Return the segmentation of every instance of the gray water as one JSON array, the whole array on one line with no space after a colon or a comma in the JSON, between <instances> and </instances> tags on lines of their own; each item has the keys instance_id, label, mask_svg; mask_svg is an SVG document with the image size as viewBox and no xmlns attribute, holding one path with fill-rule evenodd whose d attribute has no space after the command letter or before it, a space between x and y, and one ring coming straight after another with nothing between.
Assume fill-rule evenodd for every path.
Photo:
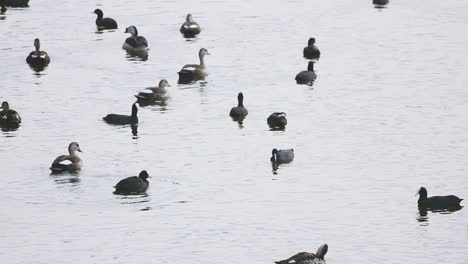
<instances>
[{"instance_id":1,"label":"gray water","mask_svg":"<svg viewBox=\"0 0 468 264\"><path fill-rule=\"evenodd\" d=\"M468 2L458 0L436 1L392 0L386 8L376 9L370 0L306 1L109 1L73 1L31 0L29 8L9 9L0 19L1 38L0 97L21 114L23 122L17 130L0 132L0 224L0 263L271 263L300 251L314 252L323 242L329 245L327 263L468 263L468 214L466 208L453 212L428 212L425 217L418 212L416 192L420 186L426 186L430 196L452 194L468 199L467 155L468 53ZM108 113L129 114L136 93L146 87L156 85L162 77L169 81L171 98L165 106L140 107L138 135L133 137L130 126L111 126L101 120ZM83 168L79 175L50 175L49 167L55 156L64 154L70 141L78 141L82 150ZM210 73L204 81L187 85L177 84L177 73L184 64L198 62L197 52L202 46L211 52L206 61ZM318 78L312 86L295 84L294 75L308 67L301 50L313 35L323 55L315 66ZM137 174L145 168L152 177L147 195L119 196L113 194L113 187L120 179ZM129 56L120 48L127 35L122 32L128 25L135 25L152 46L147 61ZM42 72L34 72L25 62L36 36L41 39L42 47L51 57L51 64ZM296 160L273 172L269 160L272 148L295 148ZM97 7L119 22L117 31L96 32L92 11ZM243 92L249 113L241 127L227 116L239 92ZM189 11L203 28L198 38L187 40L177 31ZM285 131L270 131L265 120L274 111L286 111L289 123Z\"/></svg>"}]
</instances>

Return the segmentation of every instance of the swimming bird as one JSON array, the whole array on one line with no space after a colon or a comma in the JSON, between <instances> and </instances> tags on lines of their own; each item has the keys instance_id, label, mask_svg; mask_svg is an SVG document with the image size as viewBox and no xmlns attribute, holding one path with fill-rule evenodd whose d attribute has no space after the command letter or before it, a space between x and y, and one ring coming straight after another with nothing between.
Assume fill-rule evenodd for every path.
<instances>
[{"instance_id":1,"label":"swimming bird","mask_svg":"<svg viewBox=\"0 0 468 264\"><path fill-rule=\"evenodd\" d=\"M310 38L308 41L308 46L304 47L303 51L303 55L305 58L312 59L319 59L320 57L320 51L315 44L315 38Z\"/></svg>"},{"instance_id":2,"label":"swimming bird","mask_svg":"<svg viewBox=\"0 0 468 264\"><path fill-rule=\"evenodd\" d=\"M274 262L280 264L286 264L290 263L299 264L326 264L324 257L326 254L328 250L328 246L329 245L325 244L321 246L320 246L316 253L301 252L287 259L279 261Z\"/></svg>"},{"instance_id":3,"label":"swimming bird","mask_svg":"<svg viewBox=\"0 0 468 264\"><path fill-rule=\"evenodd\" d=\"M113 114L109 114L103 118L108 124L123 125L129 124L133 125L138 123L138 119L137 115L138 109L136 105L136 103L135 102L132 106L131 114L130 116L126 115Z\"/></svg>"},{"instance_id":4,"label":"swimming bird","mask_svg":"<svg viewBox=\"0 0 468 264\"><path fill-rule=\"evenodd\" d=\"M28 4L29 0L4 0L4 2L6 6L17 7L28 7Z\"/></svg>"},{"instance_id":5,"label":"swimming bird","mask_svg":"<svg viewBox=\"0 0 468 264\"><path fill-rule=\"evenodd\" d=\"M275 148L272 151L272 156L270 160L272 163L277 164L287 163L291 162L294 158L294 151L291 147L291 149L283 149L279 150Z\"/></svg>"},{"instance_id":6,"label":"swimming bird","mask_svg":"<svg viewBox=\"0 0 468 264\"><path fill-rule=\"evenodd\" d=\"M453 207L460 207L460 202L464 199L461 199L454 195L442 196L438 196L428 197L427 191L425 187L421 187L418 192L419 196L418 203L418 207L426 208L431 209L447 209Z\"/></svg>"},{"instance_id":7,"label":"swimming bird","mask_svg":"<svg viewBox=\"0 0 468 264\"><path fill-rule=\"evenodd\" d=\"M184 66L183 67L178 73L179 75L179 81L180 83L184 83L189 81L198 80L204 78L207 74L207 72L204 60L205 55L210 55L207 50L208 49L202 48L199 51L199 56L200 64L188 64Z\"/></svg>"},{"instance_id":8,"label":"swimming bird","mask_svg":"<svg viewBox=\"0 0 468 264\"><path fill-rule=\"evenodd\" d=\"M187 14L186 18L186 22L181 25L180 32L186 37L193 37L201 32L201 29L198 23L194 21L192 16L191 14Z\"/></svg>"},{"instance_id":9,"label":"swimming bird","mask_svg":"<svg viewBox=\"0 0 468 264\"><path fill-rule=\"evenodd\" d=\"M34 66L45 66L49 64L50 62L50 58L46 52L44 51L40 51L40 40L37 38L35 38L34 41L35 50L30 53L26 59L27 63Z\"/></svg>"},{"instance_id":10,"label":"swimming bird","mask_svg":"<svg viewBox=\"0 0 468 264\"><path fill-rule=\"evenodd\" d=\"M14 110L9 108L9 104L7 101L3 101L1 106L0 109L2 109L0 112L0 124L7 125L11 125L16 126L20 124L21 122L21 118L19 114Z\"/></svg>"},{"instance_id":11,"label":"swimming bird","mask_svg":"<svg viewBox=\"0 0 468 264\"><path fill-rule=\"evenodd\" d=\"M240 92L237 97L238 101L238 105L236 107L232 107L230 111L230 115L232 119L236 121L244 119L248 114L248 110L244 107L243 103L244 97L242 92Z\"/></svg>"},{"instance_id":12,"label":"swimming bird","mask_svg":"<svg viewBox=\"0 0 468 264\"><path fill-rule=\"evenodd\" d=\"M69 145L68 149L69 155L62 155L57 157L53 162L50 168L51 172L63 172L67 171L74 172L81 169L81 164L82 162L80 158L77 154L76 151L82 152L78 143L76 142L71 142ZM72 163L66 163L67 161Z\"/></svg>"},{"instance_id":13,"label":"swimming bird","mask_svg":"<svg viewBox=\"0 0 468 264\"><path fill-rule=\"evenodd\" d=\"M287 124L286 113L282 112L274 112L267 118L267 122L270 127L270 128L275 129L275 128L284 129Z\"/></svg>"},{"instance_id":14,"label":"swimming bird","mask_svg":"<svg viewBox=\"0 0 468 264\"><path fill-rule=\"evenodd\" d=\"M317 77L316 73L314 71L314 61L310 61L308 65L308 70L306 71L302 71L296 75L295 79L298 84L307 84L313 82Z\"/></svg>"},{"instance_id":15,"label":"swimming bird","mask_svg":"<svg viewBox=\"0 0 468 264\"><path fill-rule=\"evenodd\" d=\"M114 188L116 189L114 193L117 194L133 194L144 193L147 189L149 185L147 178L151 178L145 169L139 173L139 176L134 176L126 178L118 182Z\"/></svg>"},{"instance_id":16,"label":"swimming bird","mask_svg":"<svg viewBox=\"0 0 468 264\"><path fill-rule=\"evenodd\" d=\"M140 92L136 95L134 96L138 99L139 103L140 101L144 102L160 100L164 100L168 98L168 93L166 89L166 87L171 87L167 81L166 79L162 79L159 83L157 87L150 87Z\"/></svg>"},{"instance_id":17,"label":"swimming bird","mask_svg":"<svg viewBox=\"0 0 468 264\"><path fill-rule=\"evenodd\" d=\"M117 29L118 27L117 23L114 19L106 17L105 19L103 16L103 11L100 9L95 9L93 13L97 15L97 18L95 22L99 30L106 29Z\"/></svg>"},{"instance_id":18,"label":"swimming bird","mask_svg":"<svg viewBox=\"0 0 468 264\"><path fill-rule=\"evenodd\" d=\"M375 5L384 6L382 5L387 5L389 2L389 0L373 0L373 4Z\"/></svg>"},{"instance_id":19,"label":"swimming bird","mask_svg":"<svg viewBox=\"0 0 468 264\"><path fill-rule=\"evenodd\" d=\"M126 38L122 48L128 51L129 52L146 52L149 48L148 42L147 42L146 38L142 36L138 36L138 31L136 27L134 26L130 26L126 28L125 33L130 33L131 35L130 37Z\"/></svg>"}]
</instances>

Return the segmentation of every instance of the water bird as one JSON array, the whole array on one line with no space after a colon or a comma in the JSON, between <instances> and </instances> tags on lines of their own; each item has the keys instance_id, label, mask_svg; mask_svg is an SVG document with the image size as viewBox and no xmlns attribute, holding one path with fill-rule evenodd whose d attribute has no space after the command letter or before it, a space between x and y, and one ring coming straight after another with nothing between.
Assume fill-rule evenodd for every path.
<instances>
[{"instance_id":1,"label":"water bird","mask_svg":"<svg viewBox=\"0 0 468 264\"><path fill-rule=\"evenodd\" d=\"M180 29L180 32L186 37L193 37L201 32L201 29L198 23L193 20L192 14L187 14L186 18L186 22L183 23Z\"/></svg>"},{"instance_id":2,"label":"water bird","mask_svg":"<svg viewBox=\"0 0 468 264\"><path fill-rule=\"evenodd\" d=\"M97 18L95 22L99 30L108 29L117 29L118 27L117 23L114 19L106 17L105 19L103 16L103 11L100 9L95 9L93 13L97 15Z\"/></svg>"},{"instance_id":3,"label":"water bird","mask_svg":"<svg viewBox=\"0 0 468 264\"><path fill-rule=\"evenodd\" d=\"M138 123L138 119L137 115L138 109L135 101L132 105L131 114L130 116L126 115L113 114L109 114L104 117L103 116L103 120L109 124L122 125L130 124L133 125Z\"/></svg>"},{"instance_id":4,"label":"water bird","mask_svg":"<svg viewBox=\"0 0 468 264\"><path fill-rule=\"evenodd\" d=\"M383 6L388 4L389 2L389 0L373 0L373 4L377 6Z\"/></svg>"},{"instance_id":5,"label":"water bird","mask_svg":"<svg viewBox=\"0 0 468 264\"><path fill-rule=\"evenodd\" d=\"M130 52L146 52L149 48L148 42L147 42L146 38L142 36L138 36L138 31L136 27L134 26L130 26L126 28L125 33L130 33L131 35L130 37L126 38L122 48L127 51Z\"/></svg>"},{"instance_id":6,"label":"water bird","mask_svg":"<svg viewBox=\"0 0 468 264\"><path fill-rule=\"evenodd\" d=\"M282 112L274 112L267 118L267 122L270 128L275 129L284 129L287 124L286 113Z\"/></svg>"},{"instance_id":7,"label":"water bird","mask_svg":"<svg viewBox=\"0 0 468 264\"><path fill-rule=\"evenodd\" d=\"M237 97L238 103L239 104L235 107L232 107L229 114L232 119L236 121L243 120L248 114L248 110L244 107L243 100L244 102L244 97L242 92L240 92Z\"/></svg>"},{"instance_id":8,"label":"water bird","mask_svg":"<svg viewBox=\"0 0 468 264\"><path fill-rule=\"evenodd\" d=\"M294 160L294 149L283 149L279 150L275 148L272 151L272 156L270 159L270 161L274 164L278 165L279 164L288 163Z\"/></svg>"},{"instance_id":9,"label":"water bird","mask_svg":"<svg viewBox=\"0 0 468 264\"><path fill-rule=\"evenodd\" d=\"M21 118L19 114L14 110L9 108L9 104L7 101L3 101L1 106L0 109L2 109L0 112L0 124L4 125L8 125L17 126L21 123Z\"/></svg>"},{"instance_id":10,"label":"water bird","mask_svg":"<svg viewBox=\"0 0 468 264\"><path fill-rule=\"evenodd\" d=\"M75 172L81 169L81 164L82 162L80 158L77 154L76 152L82 152L78 143L76 142L71 142L68 147L68 149L69 155L62 155L57 157L53 162L50 168L51 172L64 172L68 171L71 172Z\"/></svg>"},{"instance_id":11,"label":"water bird","mask_svg":"<svg viewBox=\"0 0 468 264\"><path fill-rule=\"evenodd\" d=\"M7 10L6 6L5 5L4 0L0 0L0 14L4 14Z\"/></svg>"},{"instance_id":12,"label":"water bird","mask_svg":"<svg viewBox=\"0 0 468 264\"><path fill-rule=\"evenodd\" d=\"M326 262L324 258L328 250L328 246L329 245L325 244L321 246L320 246L316 253L302 252L299 253L287 259L279 261L274 262L280 264L287 264L291 263L298 264L326 264Z\"/></svg>"},{"instance_id":13,"label":"water bird","mask_svg":"<svg viewBox=\"0 0 468 264\"><path fill-rule=\"evenodd\" d=\"M140 104L142 102L147 103L153 101L159 101L166 100L168 97L168 92L165 87L171 87L166 79L162 79L159 83L157 87L149 87L135 95L135 96Z\"/></svg>"},{"instance_id":14,"label":"water bird","mask_svg":"<svg viewBox=\"0 0 468 264\"><path fill-rule=\"evenodd\" d=\"M295 79L298 84L308 84L314 81L317 77L317 76L314 70L314 61L310 61L308 65L308 70L299 72L296 76Z\"/></svg>"},{"instance_id":15,"label":"water bird","mask_svg":"<svg viewBox=\"0 0 468 264\"><path fill-rule=\"evenodd\" d=\"M146 170L142 170L139 174L139 176L134 176L126 178L120 181L114 186L115 190L114 194L135 194L144 193L148 189L149 183L147 179L147 178L151 178L147 172Z\"/></svg>"},{"instance_id":16,"label":"water bird","mask_svg":"<svg viewBox=\"0 0 468 264\"><path fill-rule=\"evenodd\" d=\"M305 58L312 59L319 59L320 57L320 51L316 45L315 44L316 40L313 37L308 40L308 46L304 47L303 51L303 55Z\"/></svg>"},{"instance_id":17,"label":"water bird","mask_svg":"<svg viewBox=\"0 0 468 264\"><path fill-rule=\"evenodd\" d=\"M45 66L49 64L50 62L50 58L46 51L41 51L40 48L40 41L37 37L34 40L35 51L30 52L30 53L26 59L27 63L33 66Z\"/></svg>"},{"instance_id":18,"label":"water bird","mask_svg":"<svg viewBox=\"0 0 468 264\"><path fill-rule=\"evenodd\" d=\"M29 0L4 0L4 2L5 6L16 7L28 7Z\"/></svg>"},{"instance_id":19,"label":"water bird","mask_svg":"<svg viewBox=\"0 0 468 264\"><path fill-rule=\"evenodd\" d=\"M427 191L425 187L421 187L418 192L419 196L418 203L418 207L422 208L435 209L448 209L452 207L460 207L460 202L464 199L461 199L458 197L454 195L442 196L436 196L428 197L428 195Z\"/></svg>"},{"instance_id":20,"label":"water bird","mask_svg":"<svg viewBox=\"0 0 468 264\"><path fill-rule=\"evenodd\" d=\"M199 51L199 56L200 64L188 64L184 66L183 67L178 73L179 77L179 83L184 83L196 80L203 79L207 74L207 70L205 65L204 58L206 55L210 55L210 53L205 48L201 48Z\"/></svg>"}]
</instances>

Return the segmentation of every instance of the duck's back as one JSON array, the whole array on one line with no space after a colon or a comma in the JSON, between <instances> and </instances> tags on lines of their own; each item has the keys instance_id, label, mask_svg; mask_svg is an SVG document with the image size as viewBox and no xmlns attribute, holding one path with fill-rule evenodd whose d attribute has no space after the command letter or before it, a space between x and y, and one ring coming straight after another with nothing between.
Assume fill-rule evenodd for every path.
<instances>
[{"instance_id":1,"label":"duck's back","mask_svg":"<svg viewBox=\"0 0 468 264\"><path fill-rule=\"evenodd\" d=\"M292 149L286 149L282 150L279 150L277 153L277 155L278 161L283 162L291 162L294 158L294 150Z\"/></svg>"},{"instance_id":2,"label":"duck's back","mask_svg":"<svg viewBox=\"0 0 468 264\"><path fill-rule=\"evenodd\" d=\"M148 182L147 182L136 176L132 176L119 181L115 187L117 193L126 193L145 192L148 187Z\"/></svg>"},{"instance_id":3,"label":"duck's back","mask_svg":"<svg viewBox=\"0 0 468 264\"><path fill-rule=\"evenodd\" d=\"M104 29L117 29L118 26L116 21L114 19L110 18L101 18L103 19L98 19L96 20L96 24L99 28Z\"/></svg>"},{"instance_id":4,"label":"duck's back","mask_svg":"<svg viewBox=\"0 0 468 264\"><path fill-rule=\"evenodd\" d=\"M8 111L1 111L0 114L0 122L11 124L17 124L21 123L21 118L19 114L14 110L9 109Z\"/></svg>"},{"instance_id":5,"label":"duck's back","mask_svg":"<svg viewBox=\"0 0 468 264\"><path fill-rule=\"evenodd\" d=\"M456 206L460 206L460 202L464 199L461 199L454 195L450 195L446 196L435 196L427 198L427 200L423 201L422 206L435 209L440 208L440 209L450 207Z\"/></svg>"},{"instance_id":6,"label":"duck's back","mask_svg":"<svg viewBox=\"0 0 468 264\"><path fill-rule=\"evenodd\" d=\"M312 71L302 71L296 75L296 81L312 81L316 79L317 77L316 73Z\"/></svg>"},{"instance_id":7,"label":"duck's back","mask_svg":"<svg viewBox=\"0 0 468 264\"><path fill-rule=\"evenodd\" d=\"M314 58L319 58L320 56L320 52L318 48L314 45L310 46L308 46L303 49L303 55L304 57L313 59Z\"/></svg>"},{"instance_id":8,"label":"duck's back","mask_svg":"<svg viewBox=\"0 0 468 264\"><path fill-rule=\"evenodd\" d=\"M114 124L123 124L121 125L128 124L136 123L139 121L135 120L132 120L132 117L127 115L111 114L106 115L108 116L103 117L103 121L104 119L107 123Z\"/></svg>"}]
</instances>

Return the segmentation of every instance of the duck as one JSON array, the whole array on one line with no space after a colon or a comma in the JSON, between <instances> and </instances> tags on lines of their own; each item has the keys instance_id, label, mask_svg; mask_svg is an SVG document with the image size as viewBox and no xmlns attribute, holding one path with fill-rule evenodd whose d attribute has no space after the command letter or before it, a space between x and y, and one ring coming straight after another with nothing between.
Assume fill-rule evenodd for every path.
<instances>
[{"instance_id":1,"label":"duck","mask_svg":"<svg viewBox=\"0 0 468 264\"><path fill-rule=\"evenodd\" d=\"M2 109L0 112L0 124L17 126L18 125L21 123L21 118L19 114L16 111L9 108L9 104L7 101L3 101L1 106L0 109Z\"/></svg>"},{"instance_id":2,"label":"duck","mask_svg":"<svg viewBox=\"0 0 468 264\"><path fill-rule=\"evenodd\" d=\"M67 172L65 171L74 172L80 170L82 161L76 152L82 152L78 143L76 142L71 142L68 147L68 149L69 155L61 155L56 158L53 162L50 168L51 172ZM63 162L68 161L72 163L65 163Z\"/></svg>"},{"instance_id":3,"label":"duck","mask_svg":"<svg viewBox=\"0 0 468 264\"><path fill-rule=\"evenodd\" d=\"M127 115L109 114L104 117L103 116L103 120L109 124L121 125L132 124L130 125L138 124L138 119L137 115L138 109L135 102L132 106L131 115L129 116Z\"/></svg>"},{"instance_id":4,"label":"duck","mask_svg":"<svg viewBox=\"0 0 468 264\"><path fill-rule=\"evenodd\" d=\"M308 40L308 46L304 47L303 51L303 55L305 58L312 59L319 59L320 57L320 51L315 44L316 40L313 37Z\"/></svg>"},{"instance_id":5,"label":"duck","mask_svg":"<svg viewBox=\"0 0 468 264\"><path fill-rule=\"evenodd\" d=\"M0 14L4 14L7 10L6 6L5 5L4 0L0 0Z\"/></svg>"},{"instance_id":6,"label":"duck","mask_svg":"<svg viewBox=\"0 0 468 264\"><path fill-rule=\"evenodd\" d=\"M294 149L283 149L279 150L275 148L272 151L272 156L270 160L273 164L279 164L288 163L294 160Z\"/></svg>"},{"instance_id":7,"label":"duck","mask_svg":"<svg viewBox=\"0 0 468 264\"><path fill-rule=\"evenodd\" d=\"M387 5L389 2L389 0L373 0L373 4L376 5L381 5L379 6Z\"/></svg>"},{"instance_id":8,"label":"duck","mask_svg":"<svg viewBox=\"0 0 468 264\"><path fill-rule=\"evenodd\" d=\"M299 72L296 76L295 79L298 84L307 84L313 82L317 77L317 76L314 70L314 61L310 61L308 65L308 70Z\"/></svg>"},{"instance_id":9,"label":"duck","mask_svg":"<svg viewBox=\"0 0 468 264\"><path fill-rule=\"evenodd\" d=\"M126 178L118 182L114 187L115 189L114 194L135 194L144 193L148 189L149 183L147 179L147 178L151 178L146 170L142 170L139 174L139 176L134 176Z\"/></svg>"},{"instance_id":10,"label":"duck","mask_svg":"<svg viewBox=\"0 0 468 264\"><path fill-rule=\"evenodd\" d=\"M320 246L316 253L302 252L298 253L295 255L287 259L279 261L275 261L275 263L280 264L287 264L291 263L298 264L326 264L326 262L324 258L328 250L328 245L326 244L322 244L324 245Z\"/></svg>"},{"instance_id":11,"label":"duck","mask_svg":"<svg viewBox=\"0 0 468 264\"><path fill-rule=\"evenodd\" d=\"M428 195L427 191L425 187L420 187L420 188L417 194L419 194L418 205L418 207L422 208L435 209L447 209L453 207L460 207L460 202L464 199L461 199L458 197L454 195L442 196L436 196L428 197Z\"/></svg>"},{"instance_id":12,"label":"duck","mask_svg":"<svg viewBox=\"0 0 468 264\"><path fill-rule=\"evenodd\" d=\"M162 79L159 83L157 87L149 87L135 95L139 102L142 101L149 101L164 100L168 98L168 93L166 89L166 87L171 87L166 79Z\"/></svg>"},{"instance_id":13,"label":"duck","mask_svg":"<svg viewBox=\"0 0 468 264\"><path fill-rule=\"evenodd\" d=\"M100 9L95 9L93 13L97 15L97 18L95 22L99 30L108 29L117 29L118 27L117 23L114 19L106 17L105 19L103 16L103 11Z\"/></svg>"},{"instance_id":14,"label":"duck","mask_svg":"<svg viewBox=\"0 0 468 264\"><path fill-rule=\"evenodd\" d=\"M45 66L49 64L50 62L50 58L46 51L40 51L40 40L36 37L34 40L35 51L32 51L28 56L26 60L28 64L33 65L41 66Z\"/></svg>"},{"instance_id":15,"label":"duck","mask_svg":"<svg viewBox=\"0 0 468 264\"><path fill-rule=\"evenodd\" d=\"M188 13L186 17L186 22L181 25L180 32L186 37L193 37L201 32L201 29L198 23L193 20L192 14Z\"/></svg>"},{"instance_id":16,"label":"duck","mask_svg":"<svg viewBox=\"0 0 468 264\"><path fill-rule=\"evenodd\" d=\"M148 42L147 42L146 38L142 36L138 36L138 31L136 27L134 26L130 26L125 29L125 33L130 33L131 35L130 37L126 38L122 48L127 51L130 52L139 52L143 51L144 52L148 50L149 48Z\"/></svg>"},{"instance_id":17,"label":"duck","mask_svg":"<svg viewBox=\"0 0 468 264\"><path fill-rule=\"evenodd\" d=\"M287 124L286 113L282 112L274 112L267 118L267 122L270 127L270 128L275 129L275 128L284 129Z\"/></svg>"},{"instance_id":18,"label":"duck","mask_svg":"<svg viewBox=\"0 0 468 264\"><path fill-rule=\"evenodd\" d=\"M29 0L4 0L6 6L17 7L28 7Z\"/></svg>"},{"instance_id":19,"label":"duck","mask_svg":"<svg viewBox=\"0 0 468 264\"><path fill-rule=\"evenodd\" d=\"M241 120L245 118L248 114L248 110L244 107L243 103L244 97L242 92L240 92L237 97L238 103L239 104L235 107L232 107L229 114L232 119L238 121L236 120Z\"/></svg>"},{"instance_id":20,"label":"duck","mask_svg":"<svg viewBox=\"0 0 468 264\"><path fill-rule=\"evenodd\" d=\"M205 48L201 48L199 51L199 56L200 64L188 64L182 67L182 69L178 72L179 78L179 82L183 83L187 81L195 80L205 78L203 77L207 75L206 65L205 67L204 57L207 55L211 55L210 54Z\"/></svg>"}]
</instances>

